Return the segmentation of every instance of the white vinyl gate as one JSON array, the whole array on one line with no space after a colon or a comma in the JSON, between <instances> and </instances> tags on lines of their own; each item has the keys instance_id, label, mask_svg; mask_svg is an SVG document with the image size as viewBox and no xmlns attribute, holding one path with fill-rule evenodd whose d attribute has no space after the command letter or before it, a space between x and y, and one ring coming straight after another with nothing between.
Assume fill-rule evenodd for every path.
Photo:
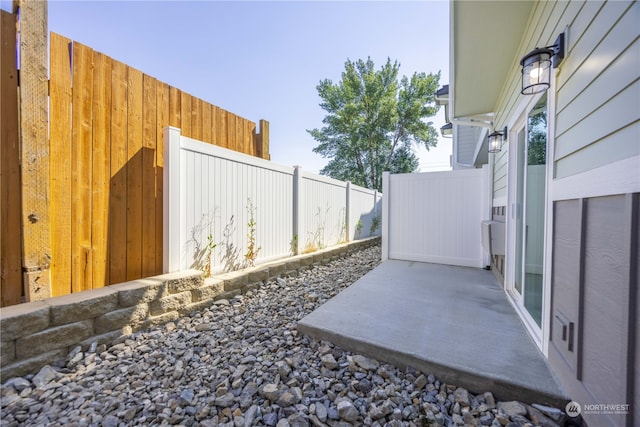
<instances>
[{"instance_id":1,"label":"white vinyl gate","mask_svg":"<svg viewBox=\"0 0 640 427\"><path fill-rule=\"evenodd\" d=\"M481 169L472 169L443 172L385 175L383 182L383 259L393 259L475 267L482 267L486 265L481 244L481 220L489 219L488 196L488 167Z\"/></svg>"}]
</instances>

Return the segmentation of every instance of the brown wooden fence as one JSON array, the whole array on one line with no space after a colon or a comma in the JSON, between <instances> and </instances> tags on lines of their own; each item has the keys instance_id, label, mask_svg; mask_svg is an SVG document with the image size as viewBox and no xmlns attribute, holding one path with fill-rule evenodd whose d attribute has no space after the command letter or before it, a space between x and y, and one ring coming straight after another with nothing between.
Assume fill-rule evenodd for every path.
<instances>
[{"instance_id":1,"label":"brown wooden fence","mask_svg":"<svg viewBox=\"0 0 640 427\"><path fill-rule=\"evenodd\" d=\"M269 158L268 137L268 122L261 120L259 134L255 123L192 96L88 47L51 32L50 40L49 89L49 201L48 212L50 228L50 296L58 296L162 273L163 187L163 127L170 126L181 128L183 135L258 157ZM2 248L3 270L2 306L19 303L23 281L4 280L6 255L16 246L7 251L4 245L16 245L5 238L5 211L20 214L19 200L5 201L5 165L5 140L3 136ZM35 299L26 285L25 300ZM3 76L3 118L5 106L5 80ZM3 23L3 46L5 40Z\"/></svg>"},{"instance_id":2,"label":"brown wooden fence","mask_svg":"<svg viewBox=\"0 0 640 427\"><path fill-rule=\"evenodd\" d=\"M0 9L0 210L1 214L0 235L0 266L1 270L0 289L1 302L3 306L20 302L22 291L22 273L21 244L22 240L21 215L20 154L18 136L18 78L16 64L16 22L15 15Z\"/></svg>"}]
</instances>

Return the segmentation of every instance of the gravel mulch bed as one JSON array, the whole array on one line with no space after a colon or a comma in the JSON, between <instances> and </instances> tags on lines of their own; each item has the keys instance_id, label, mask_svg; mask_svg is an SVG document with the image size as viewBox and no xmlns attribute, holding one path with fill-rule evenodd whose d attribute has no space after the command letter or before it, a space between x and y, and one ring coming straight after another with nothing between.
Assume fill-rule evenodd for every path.
<instances>
[{"instance_id":1,"label":"gravel mulch bed","mask_svg":"<svg viewBox=\"0 0 640 427\"><path fill-rule=\"evenodd\" d=\"M517 402L496 402L491 393L475 395L462 388L442 383L432 374L400 369L363 356L344 351L328 342L317 342L297 333L296 322L380 263L380 247L372 247L308 270L295 277L279 278L232 300L219 300L209 308L174 322L136 333L107 348L94 345L86 353L76 348L62 367L44 367L38 374L9 380L1 387L1 426L128 426L132 425L233 426L401 426L483 425L501 427L562 425L567 417L555 408L534 407Z\"/></svg>"}]
</instances>

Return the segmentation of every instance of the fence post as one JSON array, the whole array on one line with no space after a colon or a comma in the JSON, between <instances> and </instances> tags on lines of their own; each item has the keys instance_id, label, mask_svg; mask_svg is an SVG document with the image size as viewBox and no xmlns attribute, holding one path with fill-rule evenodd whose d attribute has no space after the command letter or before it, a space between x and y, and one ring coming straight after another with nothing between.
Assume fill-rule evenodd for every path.
<instances>
[{"instance_id":1,"label":"fence post","mask_svg":"<svg viewBox=\"0 0 640 427\"><path fill-rule=\"evenodd\" d=\"M382 234L381 238L382 254L381 258L384 262L389 259L389 230L390 220L389 216L390 190L390 172L383 172L382 178L383 182L382 213Z\"/></svg>"},{"instance_id":2,"label":"fence post","mask_svg":"<svg viewBox=\"0 0 640 427\"><path fill-rule=\"evenodd\" d=\"M0 92L2 96L0 110L0 176L0 212L2 212L0 227L0 268L2 272L0 279L0 306L6 306L21 303L22 287L22 261L20 248L22 243L21 216L20 152L19 147L19 122L17 89L16 46L16 15L0 9Z\"/></svg>"},{"instance_id":3,"label":"fence post","mask_svg":"<svg viewBox=\"0 0 640 427\"><path fill-rule=\"evenodd\" d=\"M376 190L374 190L373 198L374 204L373 210L374 214L375 215L373 216L378 215L378 208L377 204L378 198L378 191Z\"/></svg>"},{"instance_id":4,"label":"fence post","mask_svg":"<svg viewBox=\"0 0 640 427\"><path fill-rule=\"evenodd\" d=\"M180 217L181 205L180 182L181 181L180 160L181 129L169 126L164 128L164 159L163 182L163 272L166 273L180 271L180 261L181 247L180 236L181 224L184 219Z\"/></svg>"},{"instance_id":5,"label":"fence post","mask_svg":"<svg viewBox=\"0 0 640 427\"><path fill-rule=\"evenodd\" d=\"M51 257L51 247L49 201L49 161L48 120L48 67L47 60L48 38L47 1L22 1L14 0L14 9L19 8L20 20L20 130L22 161L22 215L23 237L23 270L26 301L33 301L51 297L50 269Z\"/></svg>"},{"instance_id":6,"label":"fence post","mask_svg":"<svg viewBox=\"0 0 640 427\"><path fill-rule=\"evenodd\" d=\"M259 152L261 157L267 160L270 160L269 143L269 121L262 119L259 121L260 129L260 148Z\"/></svg>"},{"instance_id":7,"label":"fence post","mask_svg":"<svg viewBox=\"0 0 640 427\"><path fill-rule=\"evenodd\" d=\"M351 240L350 225L351 201L351 181L346 181L346 193L345 226L345 241L349 242Z\"/></svg>"},{"instance_id":8,"label":"fence post","mask_svg":"<svg viewBox=\"0 0 640 427\"><path fill-rule=\"evenodd\" d=\"M294 251L294 254L301 254L301 244L302 218L301 212L302 206L302 168L299 166L294 166L293 179L293 238L292 250Z\"/></svg>"}]
</instances>

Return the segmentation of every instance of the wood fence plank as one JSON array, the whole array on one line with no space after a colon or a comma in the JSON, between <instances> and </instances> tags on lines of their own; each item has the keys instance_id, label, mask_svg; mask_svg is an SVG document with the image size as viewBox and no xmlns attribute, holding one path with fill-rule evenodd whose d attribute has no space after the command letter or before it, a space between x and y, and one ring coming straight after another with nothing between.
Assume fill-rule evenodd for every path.
<instances>
[{"instance_id":1,"label":"wood fence plank","mask_svg":"<svg viewBox=\"0 0 640 427\"><path fill-rule=\"evenodd\" d=\"M50 165L51 211L51 221L56 226L51 228L52 250L51 278L52 282L52 296L66 295L72 292L71 256L72 252L71 239L72 222L71 209L71 163L72 157L71 146L71 51L71 40L51 32L50 50L50 155L52 160Z\"/></svg>"},{"instance_id":2,"label":"wood fence plank","mask_svg":"<svg viewBox=\"0 0 640 427\"><path fill-rule=\"evenodd\" d=\"M202 102L202 140L207 143L212 144L213 143L212 132L212 105L206 102Z\"/></svg>"},{"instance_id":3,"label":"wood fence plank","mask_svg":"<svg viewBox=\"0 0 640 427\"><path fill-rule=\"evenodd\" d=\"M156 267L156 178L156 148L157 140L156 136L157 128L157 96L156 79L144 74L143 81L143 139L142 160L143 164L142 203L142 277L148 277L154 275Z\"/></svg>"},{"instance_id":4,"label":"wood fence plank","mask_svg":"<svg viewBox=\"0 0 640 427\"><path fill-rule=\"evenodd\" d=\"M181 91L173 87L169 87L169 126L181 128Z\"/></svg>"},{"instance_id":5,"label":"wood fence plank","mask_svg":"<svg viewBox=\"0 0 640 427\"><path fill-rule=\"evenodd\" d=\"M168 84L157 81L157 104L156 157L156 187L155 200L156 212L155 216L156 222L156 263L155 274L161 274L163 271L163 234L164 230L163 219L163 182L164 152L164 128L170 123L169 119L170 105L170 90Z\"/></svg>"},{"instance_id":6,"label":"wood fence plank","mask_svg":"<svg viewBox=\"0 0 640 427\"><path fill-rule=\"evenodd\" d=\"M249 120L244 120L245 126L245 133L244 131L245 139L245 145L248 150L248 154L255 156L257 156L256 146L254 142L255 138L254 136L256 132L256 124Z\"/></svg>"},{"instance_id":7,"label":"wood fence plank","mask_svg":"<svg viewBox=\"0 0 640 427\"><path fill-rule=\"evenodd\" d=\"M93 79L92 67L93 55L92 49L79 43L73 43L72 103L72 201L72 291L76 292L91 289L92 273L91 228L92 214L91 210L92 182L92 101Z\"/></svg>"},{"instance_id":8,"label":"wood fence plank","mask_svg":"<svg viewBox=\"0 0 640 427\"><path fill-rule=\"evenodd\" d=\"M192 137L191 118L191 95L181 91L181 133L183 136Z\"/></svg>"},{"instance_id":9,"label":"wood fence plank","mask_svg":"<svg viewBox=\"0 0 640 427\"><path fill-rule=\"evenodd\" d=\"M269 144L269 122L263 119L259 120L260 130L260 137L261 153L261 157L265 159L270 160Z\"/></svg>"},{"instance_id":10,"label":"wood fence plank","mask_svg":"<svg viewBox=\"0 0 640 427\"><path fill-rule=\"evenodd\" d=\"M142 124L143 106L143 74L138 70L128 66L128 91L127 102L128 106L127 133L127 254L127 280L134 280L142 277L142 221L143 187L143 163L142 154L143 128Z\"/></svg>"},{"instance_id":11,"label":"wood fence plank","mask_svg":"<svg viewBox=\"0 0 640 427\"><path fill-rule=\"evenodd\" d=\"M228 126L227 111L221 108L217 108L217 120L216 120L218 128L217 130L218 140L218 145L225 148L231 148L229 144L228 133Z\"/></svg>"},{"instance_id":12,"label":"wood fence plank","mask_svg":"<svg viewBox=\"0 0 640 427\"><path fill-rule=\"evenodd\" d=\"M211 105L211 144L219 146L218 123L219 118L218 107L214 105Z\"/></svg>"},{"instance_id":13,"label":"wood fence plank","mask_svg":"<svg viewBox=\"0 0 640 427\"><path fill-rule=\"evenodd\" d=\"M47 16L47 2L23 1L15 4L19 6L20 22L20 65L21 69L20 94L21 181L22 187L23 265L26 301L31 301L46 298L51 295L49 266L51 258L49 203L50 199L49 176L48 100L47 53L48 49Z\"/></svg>"},{"instance_id":14,"label":"wood fence plank","mask_svg":"<svg viewBox=\"0 0 640 427\"><path fill-rule=\"evenodd\" d=\"M0 100L0 167L2 178L0 182L0 209L2 213L0 227L0 306L6 306L20 303L22 294L22 256L21 195L20 170L19 129L16 54L16 15L0 10L0 92L2 96Z\"/></svg>"},{"instance_id":15,"label":"wood fence plank","mask_svg":"<svg viewBox=\"0 0 640 427\"><path fill-rule=\"evenodd\" d=\"M245 120L239 116L236 115L236 132L235 130L236 138L236 151L246 154L250 154L248 148L246 144L245 131Z\"/></svg>"},{"instance_id":16,"label":"wood fence plank","mask_svg":"<svg viewBox=\"0 0 640 427\"><path fill-rule=\"evenodd\" d=\"M202 140L202 100L193 96L191 99L191 137L198 140Z\"/></svg>"},{"instance_id":17,"label":"wood fence plank","mask_svg":"<svg viewBox=\"0 0 640 427\"><path fill-rule=\"evenodd\" d=\"M93 258L93 269L92 288L100 288L109 284L108 254L109 212L110 169L111 158L110 154L111 120L111 58L94 51L93 62L93 168L92 193L92 222L91 243Z\"/></svg>"},{"instance_id":18,"label":"wood fence plank","mask_svg":"<svg viewBox=\"0 0 640 427\"><path fill-rule=\"evenodd\" d=\"M128 92L128 80L127 67L124 63L113 60L111 66L111 149L111 172L109 210L109 274L110 284L126 282L127 262L127 157L127 137L128 129L127 124L128 110L127 106Z\"/></svg>"},{"instance_id":19,"label":"wood fence plank","mask_svg":"<svg viewBox=\"0 0 640 427\"><path fill-rule=\"evenodd\" d=\"M226 112L227 120L227 138L226 147L232 150L238 151L237 147L236 120L237 116L230 112Z\"/></svg>"}]
</instances>

